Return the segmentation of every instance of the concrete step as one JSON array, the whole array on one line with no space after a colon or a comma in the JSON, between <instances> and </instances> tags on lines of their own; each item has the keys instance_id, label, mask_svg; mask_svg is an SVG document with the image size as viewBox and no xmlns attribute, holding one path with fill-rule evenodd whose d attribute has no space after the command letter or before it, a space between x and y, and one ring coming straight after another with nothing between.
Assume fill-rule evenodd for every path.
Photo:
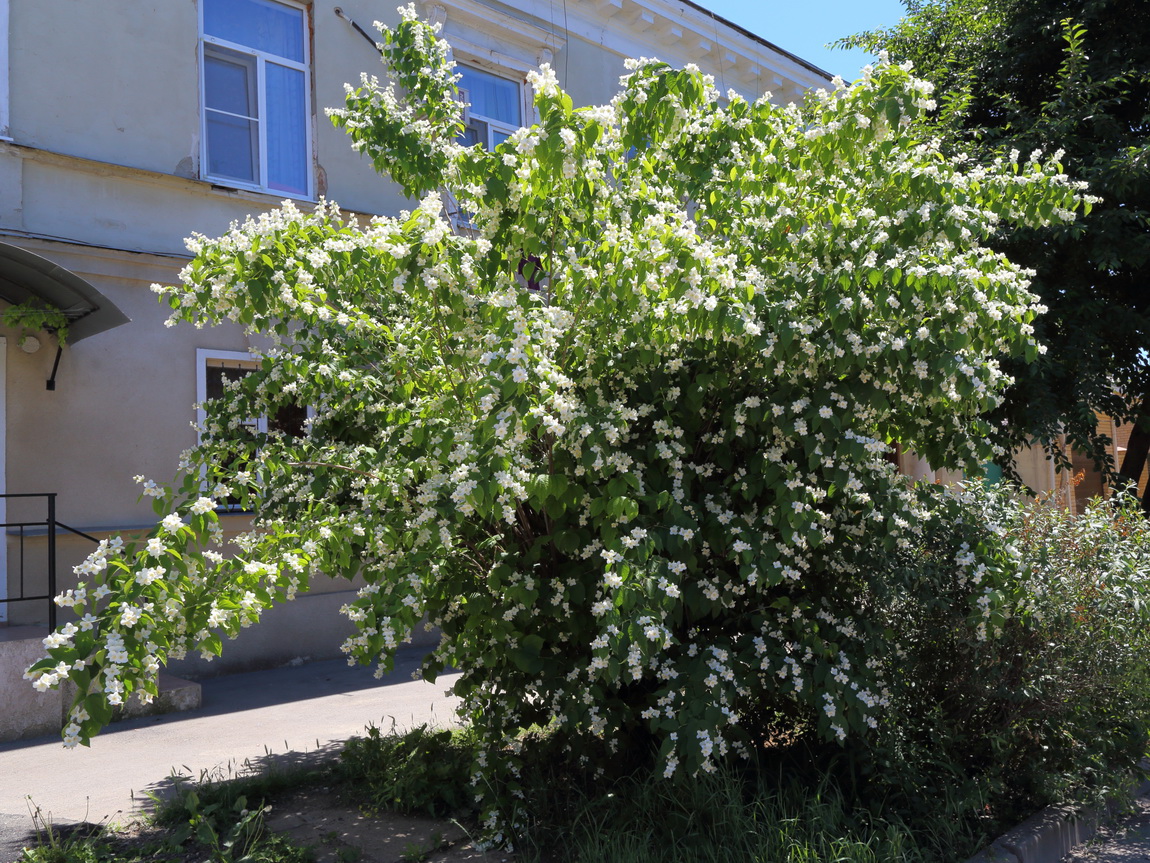
<instances>
[{"instance_id":1,"label":"concrete step","mask_svg":"<svg viewBox=\"0 0 1150 863\"><path fill-rule=\"evenodd\" d=\"M0 743L60 732L66 722L74 691L70 684L59 690L38 693L23 677L25 669L45 655L42 640L48 631L41 627L0 627ZM200 683L161 673L159 679L160 694L151 704L143 705L135 696L116 713L115 719L191 710L201 707L202 695Z\"/></svg>"}]
</instances>

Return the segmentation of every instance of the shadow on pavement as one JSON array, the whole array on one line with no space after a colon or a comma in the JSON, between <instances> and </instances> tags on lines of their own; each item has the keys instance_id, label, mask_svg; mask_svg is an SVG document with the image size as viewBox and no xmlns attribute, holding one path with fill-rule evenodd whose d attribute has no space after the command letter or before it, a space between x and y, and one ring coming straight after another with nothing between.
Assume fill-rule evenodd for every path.
<instances>
[{"instance_id":1,"label":"shadow on pavement","mask_svg":"<svg viewBox=\"0 0 1150 863\"><path fill-rule=\"evenodd\" d=\"M253 776L261 776L278 773L288 775L320 769L337 761L343 746L342 741L332 741L306 752L292 751L281 753L268 753L262 756L228 764L225 768L209 772L195 773L185 766L177 769L175 773L153 783L143 790L143 795L162 800L171 799L182 788L192 784L201 784L205 782L218 782Z\"/></svg>"},{"instance_id":2,"label":"shadow on pavement","mask_svg":"<svg viewBox=\"0 0 1150 863\"><path fill-rule=\"evenodd\" d=\"M425 656L433 648L412 646L399 650L396 655L394 669L382 679L375 679L373 667L347 665L346 660L329 660L265 670L238 673L199 680L202 690L202 706L193 710L116 721L99 733L105 737L143 727L227 714L326 697L343 695L410 682ZM0 753L57 741L60 735L54 734L0 743ZM439 678L447 685L456 672L446 672Z\"/></svg>"}]
</instances>

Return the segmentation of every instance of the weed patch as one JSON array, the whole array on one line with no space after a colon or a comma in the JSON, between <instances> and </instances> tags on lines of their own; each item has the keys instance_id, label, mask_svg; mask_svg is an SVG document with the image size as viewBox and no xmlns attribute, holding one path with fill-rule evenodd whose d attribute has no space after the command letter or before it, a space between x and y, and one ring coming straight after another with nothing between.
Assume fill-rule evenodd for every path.
<instances>
[{"instance_id":1,"label":"weed patch","mask_svg":"<svg viewBox=\"0 0 1150 863\"><path fill-rule=\"evenodd\" d=\"M365 737L349 739L343 750L337 772L359 804L366 809L390 809L406 813L445 816L466 808L470 799L469 784L470 769L476 753L476 741L469 731L458 729L432 729L424 725L403 734L384 734L376 725L368 726Z\"/></svg>"}]
</instances>

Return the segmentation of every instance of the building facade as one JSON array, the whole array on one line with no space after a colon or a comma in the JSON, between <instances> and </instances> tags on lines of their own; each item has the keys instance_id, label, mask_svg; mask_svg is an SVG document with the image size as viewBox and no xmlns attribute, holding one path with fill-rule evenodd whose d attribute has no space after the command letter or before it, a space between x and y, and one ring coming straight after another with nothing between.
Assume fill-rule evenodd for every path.
<instances>
[{"instance_id":1,"label":"building facade","mask_svg":"<svg viewBox=\"0 0 1150 863\"><path fill-rule=\"evenodd\" d=\"M260 338L236 326L168 329L151 284L172 284L188 259L182 240L194 232L217 236L238 220L292 200L303 209L323 196L352 214L394 214L410 204L327 120L322 109L343 103L344 84L381 71L371 21L398 22L393 0L312 0L0 0L0 309L29 302L62 309L70 320L67 342L15 325L0 326L0 491L7 552L0 560L1 626L44 625L49 604L45 599L16 600L47 593L49 533L54 530L59 591L74 582L71 570L99 538L149 527L154 517L132 477L140 474L163 481L174 475L180 452L195 443L193 405L207 397L230 368L241 374ZM829 81L824 72L685 0L433 0L418 8L451 43L471 104L468 140L491 147L534 116L525 73L549 62L577 105L607 102L614 94L627 56L656 56L678 66L692 61L728 88L755 99L766 90L783 103ZM225 653L222 670L337 652L348 584L332 582L274 612ZM55 516L46 516L47 498L20 496L55 493ZM210 670L188 662L176 672L201 673ZM244 516L228 514L222 520L242 526Z\"/></svg>"}]
</instances>

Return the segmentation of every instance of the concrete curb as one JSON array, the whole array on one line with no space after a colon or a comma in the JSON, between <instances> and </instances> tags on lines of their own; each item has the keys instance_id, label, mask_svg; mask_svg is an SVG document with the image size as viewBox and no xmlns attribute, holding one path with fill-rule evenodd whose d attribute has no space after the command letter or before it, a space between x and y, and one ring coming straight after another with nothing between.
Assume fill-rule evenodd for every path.
<instances>
[{"instance_id":1,"label":"concrete curb","mask_svg":"<svg viewBox=\"0 0 1150 863\"><path fill-rule=\"evenodd\" d=\"M1001 836L988 846L969 859L964 863L1056 863L1077 846L1093 838L1101 825L1114 813L1120 800L1112 803L1083 810L1064 805L1049 806ZM1130 790L1129 798L1145 796L1150 790L1150 781L1145 781Z\"/></svg>"}]
</instances>

